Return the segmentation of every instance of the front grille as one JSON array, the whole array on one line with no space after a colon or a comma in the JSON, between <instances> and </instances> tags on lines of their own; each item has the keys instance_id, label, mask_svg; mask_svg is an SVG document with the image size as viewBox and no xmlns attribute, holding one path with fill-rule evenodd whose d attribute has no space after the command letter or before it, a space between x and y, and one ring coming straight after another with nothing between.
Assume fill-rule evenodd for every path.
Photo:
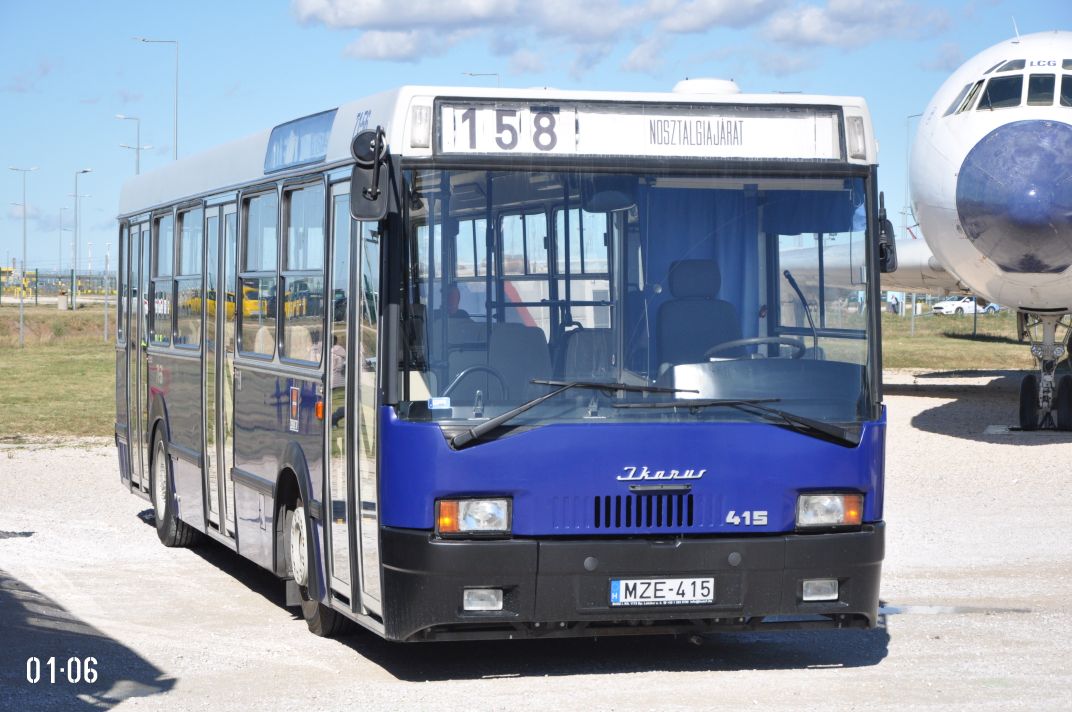
<instances>
[{"instance_id":1,"label":"front grille","mask_svg":"<svg viewBox=\"0 0 1072 712\"><path fill-rule=\"evenodd\" d=\"M694 498L692 494L629 494L598 496L593 499L593 526L597 529L640 529L693 527L695 515Z\"/></svg>"}]
</instances>

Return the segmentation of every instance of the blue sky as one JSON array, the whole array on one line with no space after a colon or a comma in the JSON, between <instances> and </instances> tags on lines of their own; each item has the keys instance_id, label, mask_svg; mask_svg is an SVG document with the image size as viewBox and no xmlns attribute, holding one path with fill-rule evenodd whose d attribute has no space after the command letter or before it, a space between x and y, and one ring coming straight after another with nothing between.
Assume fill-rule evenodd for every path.
<instances>
[{"instance_id":1,"label":"blue sky","mask_svg":"<svg viewBox=\"0 0 1072 712\"><path fill-rule=\"evenodd\" d=\"M134 42L133 36L180 41L179 158L285 121L404 83L494 86L496 77L469 77L464 72L497 73L503 86L545 86L607 90L668 90L680 78L706 76L734 78L745 92L788 91L865 96L870 106L880 144L880 179L890 213L898 213L905 202L907 133L935 90L960 62L1013 34L1013 16L1021 33L1072 28L1072 3L1066 0L1014 3L1007 0L593 0L587 2L498 0L259 0L202 2L1 0L0 5L0 202L0 259L8 266L21 252L21 175L5 167L39 167L27 178L28 266L49 270L59 266L62 213L64 269L70 269L74 173L84 167L94 171L82 176L81 267L87 267L87 243L92 243L93 270L102 269L105 243L115 253L115 217L120 186L134 171L134 152L118 145L135 143L135 122L115 119L117 113L141 117L143 172L171 161L173 141L174 46Z\"/></svg>"}]
</instances>

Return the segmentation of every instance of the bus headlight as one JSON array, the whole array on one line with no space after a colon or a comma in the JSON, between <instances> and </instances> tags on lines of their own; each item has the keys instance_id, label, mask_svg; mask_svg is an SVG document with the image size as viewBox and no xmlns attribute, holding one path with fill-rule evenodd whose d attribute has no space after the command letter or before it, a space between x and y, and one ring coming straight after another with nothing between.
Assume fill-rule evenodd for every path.
<instances>
[{"instance_id":1,"label":"bus headlight","mask_svg":"<svg viewBox=\"0 0 1072 712\"><path fill-rule=\"evenodd\" d=\"M440 535L509 535L511 531L512 500L508 498L490 498L486 499L447 499L436 501L436 533Z\"/></svg>"},{"instance_id":2,"label":"bus headlight","mask_svg":"<svg viewBox=\"0 0 1072 712\"><path fill-rule=\"evenodd\" d=\"M862 524L862 514L863 496L859 494L827 493L799 494L796 513L796 528L852 526Z\"/></svg>"}]
</instances>

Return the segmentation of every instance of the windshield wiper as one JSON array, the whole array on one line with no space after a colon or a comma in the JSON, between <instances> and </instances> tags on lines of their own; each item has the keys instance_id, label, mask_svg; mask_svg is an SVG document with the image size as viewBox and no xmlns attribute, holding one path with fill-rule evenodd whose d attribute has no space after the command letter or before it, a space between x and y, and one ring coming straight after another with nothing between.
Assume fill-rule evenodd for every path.
<instances>
[{"instance_id":1,"label":"windshield wiper","mask_svg":"<svg viewBox=\"0 0 1072 712\"><path fill-rule=\"evenodd\" d=\"M615 408L684 408L694 411L709 407L730 407L744 412L762 416L779 422L802 434L828 438L840 444L856 447L859 443L859 436L848 428L831 423L794 414L780 409L769 407L765 403L780 402L778 398L751 399L691 399L652 403L638 403L614 404Z\"/></svg>"},{"instance_id":2,"label":"windshield wiper","mask_svg":"<svg viewBox=\"0 0 1072 712\"><path fill-rule=\"evenodd\" d=\"M480 439L509 421L549 399L573 388L612 391L621 391L651 393L696 393L696 390L666 388L643 385L635 385L611 382L571 381L562 381L535 379L530 383L539 385L558 386L553 391L530 400L509 411L490 419L451 438L450 443L455 449L460 449Z\"/></svg>"}]
</instances>

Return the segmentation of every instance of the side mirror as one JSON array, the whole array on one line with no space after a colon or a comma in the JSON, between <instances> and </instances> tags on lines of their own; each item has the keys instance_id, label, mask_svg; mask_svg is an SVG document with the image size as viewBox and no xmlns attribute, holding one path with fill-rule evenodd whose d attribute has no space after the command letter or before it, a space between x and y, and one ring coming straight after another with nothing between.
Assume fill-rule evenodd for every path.
<instances>
[{"instance_id":1,"label":"side mirror","mask_svg":"<svg viewBox=\"0 0 1072 712\"><path fill-rule=\"evenodd\" d=\"M387 154L386 140L383 128L378 127L374 130L363 131L355 136L351 145L351 152L355 162L351 177L350 211L353 218L360 221L380 221L387 213L387 192L384 177Z\"/></svg>"},{"instance_id":2,"label":"side mirror","mask_svg":"<svg viewBox=\"0 0 1072 712\"><path fill-rule=\"evenodd\" d=\"M884 195L880 192L880 206L878 218L879 233L878 238L878 250L879 268L881 273L891 273L896 271L898 266L895 237L893 226L887 216L884 204Z\"/></svg>"}]
</instances>

